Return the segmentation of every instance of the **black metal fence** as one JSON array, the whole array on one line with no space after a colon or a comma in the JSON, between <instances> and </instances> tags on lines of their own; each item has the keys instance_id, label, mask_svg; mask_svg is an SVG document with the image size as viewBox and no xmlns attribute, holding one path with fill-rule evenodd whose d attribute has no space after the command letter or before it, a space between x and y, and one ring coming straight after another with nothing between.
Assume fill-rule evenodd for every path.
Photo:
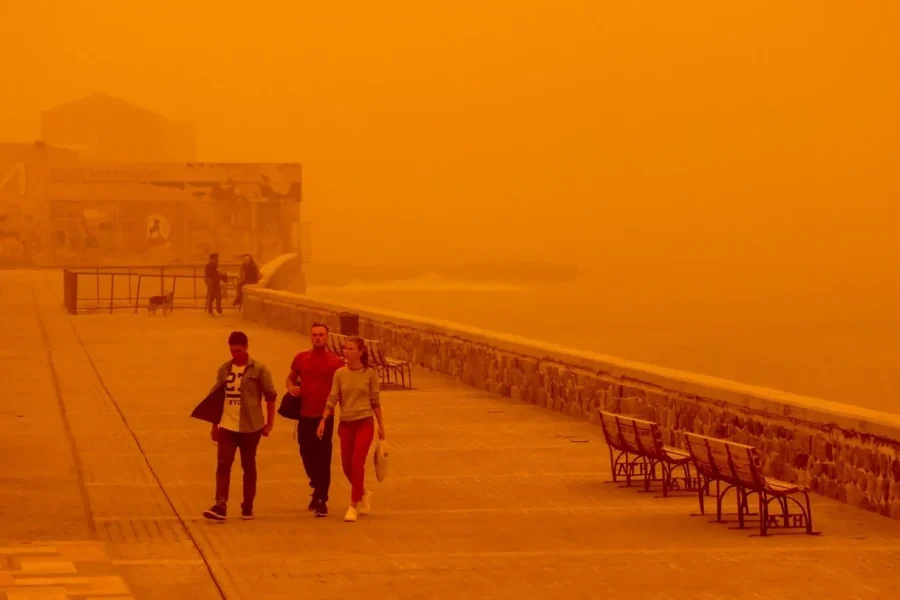
<instances>
[{"instance_id":1,"label":"black metal fence","mask_svg":"<svg viewBox=\"0 0 900 600\"><path fill-rule=\"evenodd\" d=\"M64 302L67 311L73 315L83 312L92 312L131 309L136 312L142 308L146 308L151 297L173 293L173 303L175 309L204 309L208 289L204 280L205 264L193 265L82 267L64 269ZM219 264L219 269L227 275L222 284L222 310L233 308L230 301L234 296L240 268L240 263Z\"/></svg>"}]
</instances>

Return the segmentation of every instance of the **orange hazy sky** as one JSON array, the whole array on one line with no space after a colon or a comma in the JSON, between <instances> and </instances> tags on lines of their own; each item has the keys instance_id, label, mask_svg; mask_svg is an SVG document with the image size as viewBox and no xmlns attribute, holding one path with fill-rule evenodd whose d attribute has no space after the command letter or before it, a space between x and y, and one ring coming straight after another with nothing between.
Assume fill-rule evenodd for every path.
<instances>
[{"instance_id":1,"label":"orange hazy sky","mask_svg":"<svg viewBox=\"0 0 900 600\"><path fill-rule=\"evenodd\" d=\"M803 260L831 264L862 258L896 260L900 255L900 4L896 0L735 2L705 1L451 2L229 1L0 0L0 140L30 140L38 135L38 111L99 90L171 116L197 121L201 161L302 161L306 166L307 219L313 222L317 258L386 260L497 257L547 258L599 265L629 257L675 263Z\"/></svg>"}]
</instances>

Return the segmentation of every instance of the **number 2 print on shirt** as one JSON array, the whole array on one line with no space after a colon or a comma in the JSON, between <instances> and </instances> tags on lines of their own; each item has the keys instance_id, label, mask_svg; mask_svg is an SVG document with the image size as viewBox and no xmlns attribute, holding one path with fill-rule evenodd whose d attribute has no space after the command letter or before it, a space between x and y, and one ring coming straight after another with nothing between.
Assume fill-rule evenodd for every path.
<instances>
[{"instance_id":1,"label":"number 2 print on shirt","mask_svg":"<svg viewBox=\"0 0 900 600\"><path fill-rule=\"evenodd\" d=\"M231 406L239 406L241 403L241 383L244 372L243 370L232 370L227 376L225 382L225 393L227 404Z\"/></svg>"}]
</instances>

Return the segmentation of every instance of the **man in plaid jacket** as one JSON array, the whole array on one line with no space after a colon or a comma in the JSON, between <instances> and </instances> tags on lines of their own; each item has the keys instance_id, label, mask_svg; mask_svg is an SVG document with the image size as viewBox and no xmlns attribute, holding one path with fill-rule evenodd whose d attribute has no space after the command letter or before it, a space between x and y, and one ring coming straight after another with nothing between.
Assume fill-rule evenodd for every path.
<instances>
[{"instance_id":1,"label":"man in plaid jacket","mask_svg":"<svg viewBox=\"0 0 900 600\"><path fill-rule=\"evenodd\" d=\"M257 480L256 453L261 437L270 435L274 424L276 392L270 372L266 366L250 357L248 351L248 339L245 333L238 331L231 333L228 340L232 359L220 366L217 375L217 387L222 386L224 392L221 419L212 425L211 436L218 447L218 463L216 473L216 497L214 506L203 513L206 518L223 521L227 515L231 470L236 451L240 450L243 479L243 502L241 506L241 514L244 519L252 519Z\"/></svg>"}]
</instances>

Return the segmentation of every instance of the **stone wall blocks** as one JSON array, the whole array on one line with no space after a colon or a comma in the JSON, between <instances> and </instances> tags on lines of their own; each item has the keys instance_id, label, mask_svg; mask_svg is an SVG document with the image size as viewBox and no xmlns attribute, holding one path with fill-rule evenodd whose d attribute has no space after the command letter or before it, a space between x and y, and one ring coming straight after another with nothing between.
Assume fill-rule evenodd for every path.
<instances>
[{"instance_id":1,"label":"stone wall blocks","mask_svg":"<svg viewBox=\"0 0 900 600\"><path fill-rule=\"evenodd\" d=\"M793 408L785 412L777 400L734 402L702 396L703 386L698 384L666 390L658 380L623 380L616 369L597 369L565 364L547 349L532 357L509 349L501 343L467 342L462 333L453 336L431 328L422 331L411 324L390 323L371 316L360 318L361 333L368 338L381 340L388 354L452 377L480 389L529 402L597 424L600 410L632 415L659 423L665 443L682 446L684 430L755 446L763 456L765 474L789 481L799 482L826 496L900 519L900 440L877 438L840 429L834 422L811 423L799 420L811 412L806 409ZM296 301L269 291L248 290L241 317L304 335L314 320L338 328L338 309L316 307L316 301L298 295ZM682 393L680 389L691 389L693 394Z\"/></svg>"}]
</instances>

